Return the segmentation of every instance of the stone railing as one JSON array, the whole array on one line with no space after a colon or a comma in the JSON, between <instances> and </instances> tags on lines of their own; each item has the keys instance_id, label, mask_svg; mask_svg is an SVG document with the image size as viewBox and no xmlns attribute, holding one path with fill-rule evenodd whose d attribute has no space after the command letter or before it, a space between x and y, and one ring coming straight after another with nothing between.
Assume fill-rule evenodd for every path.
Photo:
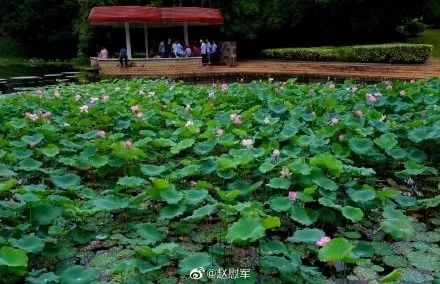
<instances>
[{"instance_id":1,"label":"stone railing","mask_svg":"<svg viewBox=\"0 0 440 284\"><path fill-rule=\"evenodd\" d=\"M193 67L197 67L202 66L202 57L190 57L188 58L134 58L128 60L128 68L136 67L136 69L145 68L145 69L152 68L170 68ZM105 69L112 69L116 67L120 67L120 63L118 58L103 59L95 57L90 57L91 67L96 67L105 73Z\"/></svg>"}]
</instances>

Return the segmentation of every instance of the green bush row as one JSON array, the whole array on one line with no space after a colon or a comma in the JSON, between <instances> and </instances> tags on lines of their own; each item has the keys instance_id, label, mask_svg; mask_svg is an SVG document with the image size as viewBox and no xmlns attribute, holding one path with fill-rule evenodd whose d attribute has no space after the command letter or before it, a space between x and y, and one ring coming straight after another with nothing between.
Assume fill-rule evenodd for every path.
<instances>
[{"instance_id":1,"label":"green bush row","mask_svg":"<svg viewBox=\"0 0 440 284\"><path fill-rule=\"evenodd\" d=\"M431 56L433 49L433 45L423 44L382 44L378 45L363 45L355 46L333 47L292 48L288 48L266 49L262 51L262 56L268 58L291 60L318 61L332 61L355 62L399 63L423 63Z\"/></svg>"}]
</instances>

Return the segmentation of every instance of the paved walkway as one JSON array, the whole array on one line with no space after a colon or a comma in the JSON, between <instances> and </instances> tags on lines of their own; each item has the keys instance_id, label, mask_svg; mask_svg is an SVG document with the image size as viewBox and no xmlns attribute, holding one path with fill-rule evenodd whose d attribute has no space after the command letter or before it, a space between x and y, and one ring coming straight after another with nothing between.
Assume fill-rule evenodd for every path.
<instances>
[{"instance_id":1,"label":"paved walkway","mask_svg":"<svg viewBox=\"0 0 440 284\"><path fill-rule=\"evenodd\" d=\"M294 62L270 60L250 60L238 62L237 66L232 68L225 66L215 66L211 68L207 68L201 66L189 69L185 68L167 68L167 69L151 67L152 68L139 67L119 68L117 67L105 70L101 70L101 75L120 76L129 76L164 77L170 77L178 79L193 78L219 78L227 76L238 76L236 77L257 76L265 77L274 76L324 79L329 78L349 78L367 80L402 79L408 80L413 79L420 79L440 76L440 59L432 59L424 64L390 64L368 63L323 62L310 62L298 61Z\"/></svg>"}]
</instances>

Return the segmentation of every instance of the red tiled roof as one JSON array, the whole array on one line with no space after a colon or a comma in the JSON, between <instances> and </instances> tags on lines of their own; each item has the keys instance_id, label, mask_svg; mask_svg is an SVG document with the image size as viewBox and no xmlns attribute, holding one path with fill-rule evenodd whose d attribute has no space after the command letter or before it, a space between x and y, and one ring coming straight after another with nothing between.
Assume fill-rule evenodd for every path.
<instances>
[{"instance_id":1,"label":"red tiled roof","mask_svg":"<svg viewBox=\"0 0 440 284\"><path fill-rule=\"evenodd\" d=\"M186 23L191 24L207 24L212 25L223 24L224 18L218 9L203 8L197 7L173 7L161 8L141 6L104 6L100 7L94 7L91 11L89 17L89 22L93 25L128 22L150 23L165 24L182 24Z\"/></svg>"}]
</instances>

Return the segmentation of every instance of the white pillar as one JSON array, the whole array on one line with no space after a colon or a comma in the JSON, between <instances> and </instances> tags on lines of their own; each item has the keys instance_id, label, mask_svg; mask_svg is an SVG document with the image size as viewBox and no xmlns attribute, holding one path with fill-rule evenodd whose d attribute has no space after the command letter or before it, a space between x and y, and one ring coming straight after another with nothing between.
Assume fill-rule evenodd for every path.
<instances>
[{"instance_id":1,"label":"white pillar","mask_svg":"<svg viewBox=\"0 0 440 284\"><path fill-rule=\"evenodd\" d=\"M149 52L148 35L148 29L147 24L144 23L144 34L145 46L146 54L146 58L149 58Z\"/></svg>"},{"instance_id":2,"label":"white pillar","mask_svg":"<svg viewBox=\"0 0 440 284\"><path fill-rule=\"evenodd\" d=\"M184 40L186 44L190 45L188 35L188 25L186 22L183 27L184 29Z\"/></svg>"},{"instance_id":3,"label":"white pillar","mask_svg":"<svg viewBox=\"0 0 440 284\"><path fill-rule=\"evenodd\" d=\"M125 22L125 28L126 46L128 59L132 59L131 44L130 35L129 22Z\"/></svg>"}]
</instances>

